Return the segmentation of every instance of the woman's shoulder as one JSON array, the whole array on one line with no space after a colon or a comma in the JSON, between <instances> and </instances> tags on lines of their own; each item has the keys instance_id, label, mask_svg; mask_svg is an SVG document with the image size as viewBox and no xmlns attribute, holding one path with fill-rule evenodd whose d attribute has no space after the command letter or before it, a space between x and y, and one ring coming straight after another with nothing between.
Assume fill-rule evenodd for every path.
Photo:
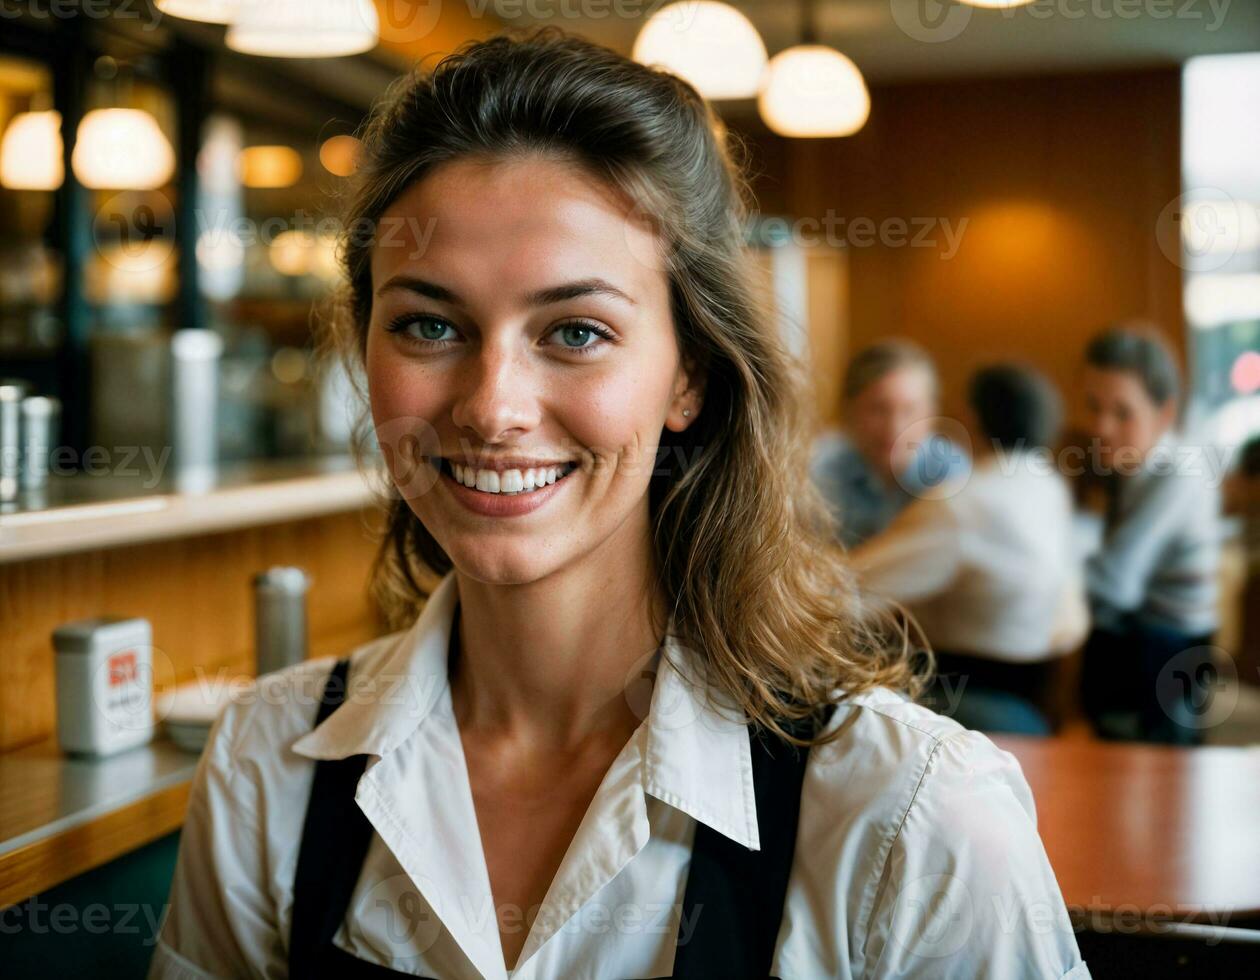
<instances>
[{"instance_id":1,"label":"woman's shoulder","mask_svg":"<svg viewBox=\"0 0 1260 980\"><path fill-rule=\"evenodd\" d=\"M1034 802L1017 760L982 733L965 728L956 721L916 703L899 692L881 687L841 700L827 725L827 732L837 731L836 738L812 749L810 767L811 788L828 800L829 808L852 809L901 824L928 800L938 807L958 808L970 827L978 823L977 814L970 810L975 795L1000 789L1015 802L1028 820L1035 821ZM917 834L953 831L940 822L926 826L915 824L905 827Z\"/></svg>"},{"instance_id":2,"label":"woman's shoulder","mask_svg":"<svg viewBox=\"0 0 1260 980\"><path fill-rule=\"evenodd\" d=\"M921 976L916 970L933 963L964 974L984 973L983 962L1029 962L1028 976L1065 976L1081 963L1063 900L1037 832L1033 797L1016 758L987 738L888 689L879 688L841 701L829 723L837 738L812 748L802 800L798 847L811 858L798 872L807 876L811 893L829 896L830 927L848 938L850 964L901 964L906 972L891 971L888 975Z\"/></svg>"}]
</instances>

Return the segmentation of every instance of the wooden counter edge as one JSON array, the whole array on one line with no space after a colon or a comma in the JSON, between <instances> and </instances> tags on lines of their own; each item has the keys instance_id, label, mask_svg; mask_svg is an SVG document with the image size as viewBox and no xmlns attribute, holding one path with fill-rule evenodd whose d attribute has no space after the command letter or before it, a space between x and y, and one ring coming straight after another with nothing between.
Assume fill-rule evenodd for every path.
<instances>
[{"instance_id":1,"label":"wooden counter edge","mask_svg":"<svg viewBox=\"0 0 1260 980\"><path fill-rule=\"evenodd\" d=\"M0 909L13 905L153 841L179 828L183 822L192 781L191 773L187 779L164 788L100 817L38 840L0 856Z\"/></svg>"}]
</instances>

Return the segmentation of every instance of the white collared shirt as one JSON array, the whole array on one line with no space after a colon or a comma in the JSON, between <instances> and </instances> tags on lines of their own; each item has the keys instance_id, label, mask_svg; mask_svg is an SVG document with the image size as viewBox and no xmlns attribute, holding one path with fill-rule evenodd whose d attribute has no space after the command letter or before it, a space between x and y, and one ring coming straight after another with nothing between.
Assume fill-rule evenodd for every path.
<instances>
[{"instance_id":1,"label":"white collared shirt","mask_svg":"<svg viewBox=\"0 0 1260 980\"><path fill-rule=\"evenodd\" d=\"M742 715L701 695L675 637L666 638L646 717L609 768L554 878L514 970L507 972L458 728L447 682L447 650L458 591L453 572L444 578L413 627L358 647L352 654L348 700L330 717L312 730L318 700L334 658L312 660L261 679L221 713L197 768L171 893L149 977L285 977L294 873L315 760L370 754L355 797L375 831L336 944L355 956L405 973L434 978L613 980L670 975L693 837L698 820L747 847L760 847L749 741ZM1087 978L1063 901L1035 828L1034 800L1014 758L985 738L883 689L854 698L836 710L831 723L846 730L835 742L811 750L802 794L799 833L775 958L775 975L786 980L829 977Z\"/></svg>"},{"instance_id":2,"label":"white collared shirt","mask_svg":"<svg viewBox=\"0 0 1260 980\"><path fill-rule=\"evenodd\" d=\"M1081 558L1077 552L1070 492L1048 456L1005 450L976 464L966 478L934 487L900 513L886 530L852 552L851 561L864 587L873 595L903 603L911 611L935 649L1011 662L1033 662L1068 653L1084 640L1090 625Z\"/></svg>"}]
</instances>

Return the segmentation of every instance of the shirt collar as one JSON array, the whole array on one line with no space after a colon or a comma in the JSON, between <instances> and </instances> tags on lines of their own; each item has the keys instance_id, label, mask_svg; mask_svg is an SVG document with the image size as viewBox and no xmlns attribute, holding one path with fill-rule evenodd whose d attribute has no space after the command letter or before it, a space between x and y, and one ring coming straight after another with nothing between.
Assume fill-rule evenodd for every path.
<instances>
[{"instance_id":1,"label":"shirt collar","mask_svg":"<svg viewBox=\"0 0 1260 980\"><path fill-rule=\"evenodd\" d=\"M744 710L714 687L704 684L700 655L686 648L671 628L648 669L655 676L645 726L642 791L683 811L747 848L760 848L747 721ZM357 754L387 755L406 740L449 692L447 652L459 591L452 571L436 585L415 623L408 629L369 646L353 657L346 700L336 712L292 743L293 751L313 759L338 759Z\"/></svg>"}]
</instances>

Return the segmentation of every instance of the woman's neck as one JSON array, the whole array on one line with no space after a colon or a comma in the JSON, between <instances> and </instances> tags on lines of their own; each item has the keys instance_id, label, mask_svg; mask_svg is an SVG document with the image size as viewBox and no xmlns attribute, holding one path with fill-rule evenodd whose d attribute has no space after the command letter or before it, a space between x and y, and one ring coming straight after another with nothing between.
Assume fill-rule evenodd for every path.
<instances>
[{"instance_id":1,"label":"woman's neck","mask_svg":"<svg viewBox=\"0 0 1260 980\"><path fill-rule=\"evenodd\" d=\"M580 564L560 570L540 580L520 585L487 584L456 574L459 591L459 654L451 673L452 697L460 729L499 734L542 748L564 748L609 729L629 735L641 720L627 698L627 686L637 678L638 669L659 646L665 609L654 579L651 549L645 542L633 555L615 559L598 552L587 556Z\"/></svg>"}]
</instances>

